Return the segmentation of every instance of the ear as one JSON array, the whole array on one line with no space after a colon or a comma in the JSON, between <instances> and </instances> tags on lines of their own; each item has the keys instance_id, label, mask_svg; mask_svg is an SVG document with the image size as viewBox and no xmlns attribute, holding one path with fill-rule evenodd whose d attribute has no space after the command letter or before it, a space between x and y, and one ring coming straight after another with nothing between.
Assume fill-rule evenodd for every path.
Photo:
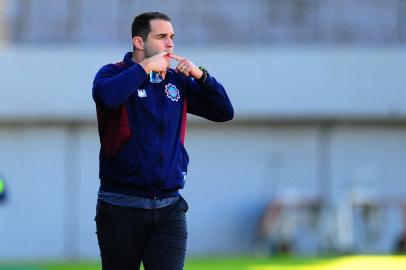
<instances>
[{"instance_id":1,"label":"ear","mask_svg":"<svg viewBox=\"0 0 406 270\"><path fill-rule=\"evenodd\" d=\"M141 37L137 36L136 36L132 38L133 46L138 50L143 50L144 48L144 43Z\"/></svg>"}]
</instances>

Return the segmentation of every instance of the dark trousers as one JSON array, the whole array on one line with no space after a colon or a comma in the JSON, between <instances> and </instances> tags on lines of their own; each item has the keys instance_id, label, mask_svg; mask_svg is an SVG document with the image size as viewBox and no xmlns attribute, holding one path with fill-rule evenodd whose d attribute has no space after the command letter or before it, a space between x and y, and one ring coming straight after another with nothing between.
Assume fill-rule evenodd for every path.
<instances>
[{"instance_id":1,"label":"dark trousers","mask_svg":"<svg viewBox=\"0 0 406 270\"><path fill-rule=\"evenodd\" d=\"M183 269L186 250L187 235L186 216L185 214L188 209L188 205L184 199L181 197L175 204L159 209L141 209L117 206L103 202L99 200L95 219L96 223L98 240L101 256L103 270L138 270L142 261L145 270L179 270Z\"/></svg>"}]
</instances>

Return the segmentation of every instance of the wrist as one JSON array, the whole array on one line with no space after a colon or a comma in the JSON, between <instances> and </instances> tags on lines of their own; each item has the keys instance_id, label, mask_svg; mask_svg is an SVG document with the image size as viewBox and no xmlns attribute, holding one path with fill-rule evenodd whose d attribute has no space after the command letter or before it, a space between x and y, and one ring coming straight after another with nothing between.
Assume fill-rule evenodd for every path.
<instances>
[{"instance_id":1,"label":"wrist","mask_svg":"<svg viewBox=\"0 0 406 270\"><path fill-rule=\"evenodd\" d=\"M144 60L139 63L139 64L144 70L148 75L151 71L151 69L149 67L149 61L146 59L144 59Z\"/></svg>"},{"instance_id":2,"label":"wrist","mask_svg":"<svg viewBox=\"0 0 406 270\"><path fill-rule=\"evenodd\" d=\"M203 72L199 69L197 69L195 73L196 75L195 74L195 79L200 80L202 78L203 74Z\"/></svg>"},{"instance_id":3,"label":"wrist","mask_svg":"<svg viewBox=\"0 0 406 270\"><path fill-rule=\"evenodd\" d=\"M208 73L206 69L200 66L199 69L201 73L201 77L200 75L197 80L199 82L203 82L201 83L205 82L208 76Z\"/></svg>"}]
</instances>

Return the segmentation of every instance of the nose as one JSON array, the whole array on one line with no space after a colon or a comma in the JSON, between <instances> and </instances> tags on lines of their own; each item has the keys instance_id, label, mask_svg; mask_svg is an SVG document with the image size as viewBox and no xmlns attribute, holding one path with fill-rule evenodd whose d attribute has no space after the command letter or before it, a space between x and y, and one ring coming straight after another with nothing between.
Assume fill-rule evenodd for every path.
<instances>
[{"instance_id":1,"label":"nose","mask_svg":"<svg viewBox=\"0 0 406 270\"><path fill-rule=\"evenodd\" d=\"M170 38L169 37L166 41L166 42L165 46L169 48L173 48L174 44L173 40Z\"/></svg>"}]
</instances>

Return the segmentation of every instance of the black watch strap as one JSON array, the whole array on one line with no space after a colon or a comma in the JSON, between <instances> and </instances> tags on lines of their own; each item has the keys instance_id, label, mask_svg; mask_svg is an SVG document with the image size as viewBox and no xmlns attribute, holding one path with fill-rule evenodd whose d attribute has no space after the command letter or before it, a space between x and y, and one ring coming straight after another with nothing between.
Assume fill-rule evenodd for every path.
<instances>
[{"instance_id":1,"label":"black watch strap","mask_svg":"<svg viewBox=\"0 0 406 270\"><path fill-rule=\"evenodd\" d=\"M201 82L203 82L201 83L205 82L208 76L208 73L206 69L200 66L199 68L203 73L201 77L196 81Z\"/></svg>"}]
</instances>

